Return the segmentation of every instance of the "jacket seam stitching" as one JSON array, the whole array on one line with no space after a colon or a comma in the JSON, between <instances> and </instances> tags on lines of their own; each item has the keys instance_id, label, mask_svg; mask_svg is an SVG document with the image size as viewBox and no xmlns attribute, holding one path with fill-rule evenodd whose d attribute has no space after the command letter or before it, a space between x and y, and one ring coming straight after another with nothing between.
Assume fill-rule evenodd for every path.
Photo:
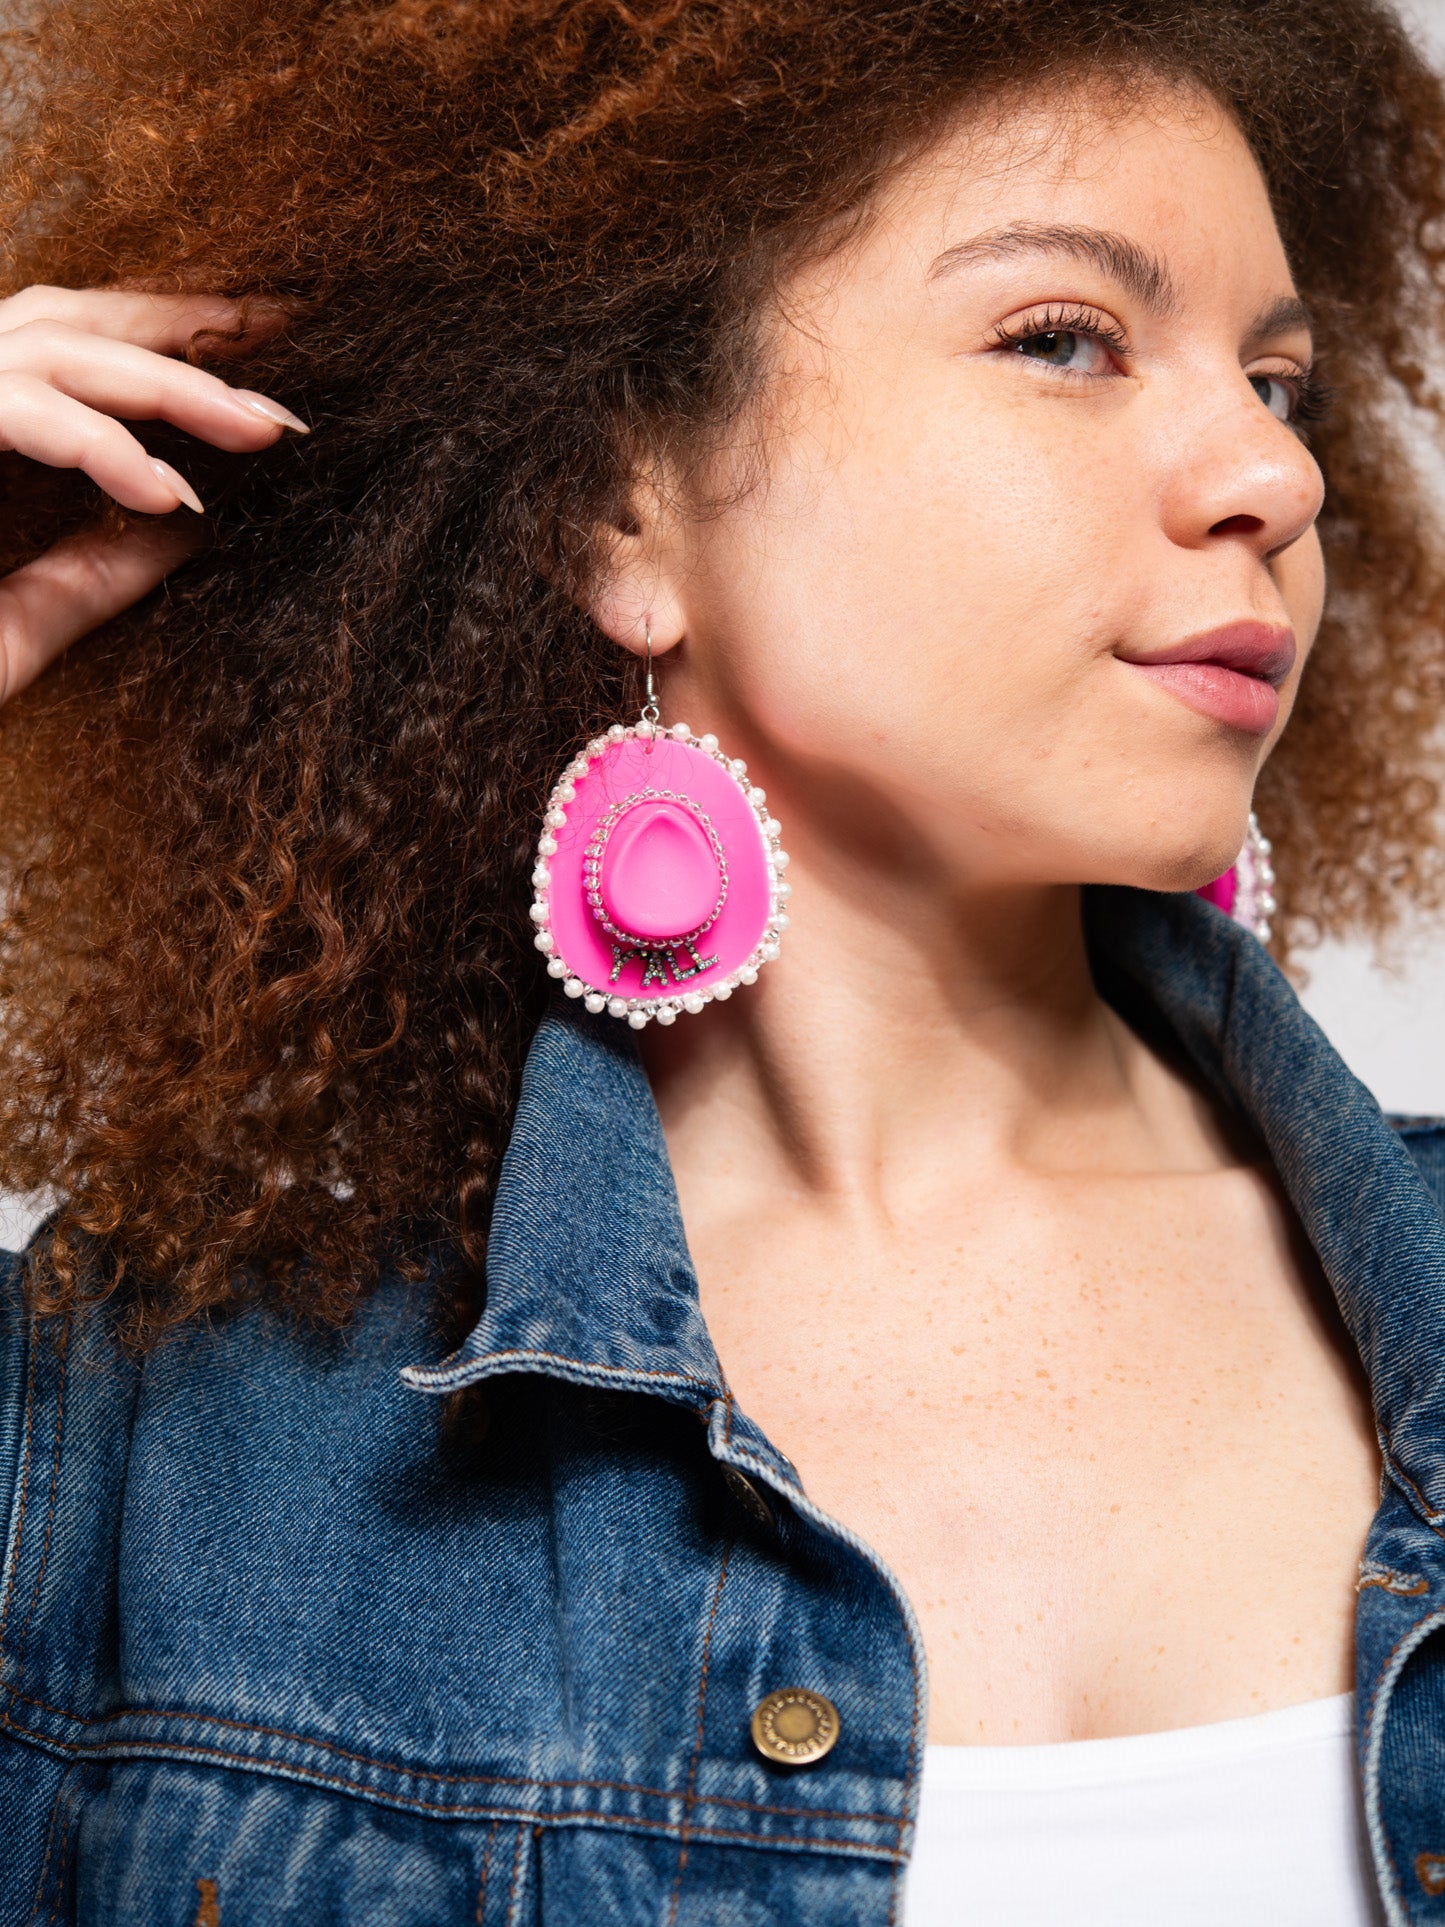
<instances>
[{"instance_id":1,"label":"jacket seam stitching","mask_svg":"<svg viewBox=\"0 0 1445 1927\"><path fill-rule=\"evenodd\" d=\"M408 1374L413 1382L441 1380L465 1371L471 1366L518 1360L541 1360L585 1371L605 1374L626 1380L637 1379L685 1385L709 1392L715 1390L711 1381L691 1374L621 1366L586 1360L535 1348L510 1348L506 1350L476 1355L456 1364L443 1363L433 1367L409 1367Z\"/></svg>"},{"instance_id":2,"label":"jacket seam stitching","mask_svg":"<svg viewBox=\"0 0 1445 1927\"><path fill-rule=\"evenodd\" d=\"M17 1676L22 1668L22 1656L29 1630L39 1601L48 1564L59 1487L64 1431L71 1323L67 1317L59 1342L60 1372L57 1394L56 1423L46 1525L41 1554L25 1620L15 1643L14 1657Z\"/></svg>"},{"instance_id":3,"label":"jacket seam stitching","mask_svg":"<svg viewBox=\"0 0 1445 1927\"><path fill-rule=\"evenodd\" d=\"M674 1927L688 1855L691 1817L696 1805L695 1783L703 1745L706 1700L714 1629L730 1562L733 1547L730 1539L724 1547L704 1638L696 1711L695 1740L687 1778L679 1839L679 1853L667 1919L667 1927ZM728 1404L730 1414L732 1401L729 1395Z\"/></svg>"},{"instance_id":4,"label":"jacket seam stitching","mask_svg":"<svg viewBox=\"0 0 1445 1927\"><path fill-rule=\"evenodd\" d=\"M27 1921L27 1927L32 1927L39 1917L41 1905L45 1897L46 1883L55 1844L55 1831L69 1773L63 1770L60 1777L52 1804L46 1836L46 1848L35 1892L32 1908Z\"/></svg>"},{"instance_id":5,"label":"jacket seam stitching","mask_svg":"<svg viewBox=\"0 0 1445 1927\"><path fill-rule=\"evenodd\" d=\"M475 1911L475 1927L484 1927L484 1915L491 1859L496 1835L500 1822L493 1820L488 1830L481 1867Z\"/></svg>"},{"instance_id":6,"label":"jacket seam stitching","mask_svg":"<svg viewBox=\"0 0 1445 1927\"><path fill-rule=\"evenodd\" d=\"M128 1718L154 1718L181 1721L288 1741L389 1773L444 1785L509 1786L547 1786L562 1789L579 1788L635 1793L675 1802L684 1796L676 1789L657 1788L640 1783L595 1779L538 1780L525 1776L449 1774L355 1753L324 1739L305 1736L286 1730L231 1720L219 1715L200 1714L145 1707L127 1707L90 1719L70 1709L62 1708L12 1689L9 1701L58 1716L81 1728L102 1725ZM788 1817L864 1821L892 1827L898 1824L893 1813L794 1807L709 1795L697 1803ZM187 1742L155 1741L159 1745L183 1745Z\"/></svg>"},{"instance_id":7,"label":"jacket seam stitching","mask_svg":"<svg viewBox=\"0 0 1445 1927\"><path fill-rule=\"evenodd\" d=\"M78 1815L79 1799L67 1801L56 1862L54 1900L50 1913L50 1920L54 1927L62 1927L68 1878L68 1856Z\"/></svg>"},{"instance_id":8,"label":"jacket seam stitching","mask_svg":"<svg viewBox=\"0 0 1445 1927\"><path fill-rule=\"evenodd\" d=\"M0 1641L2 1641L9 1618L16 1582L20 1568L24 1541L24 1529L32 1458L35 1375L38 1333L31 1319L28 1350L26 1402L24 1416L20 1488L16 1515L13 1559L7 1583L3 1605L0 1609Z\"/></svg>"},{"instance_id":9,"label":"jacket seam stitching","mask_svg":"<svg viewBox=\"0 0 1445 1927\"><path fill-rule=\"evenodd\" d=\"M1441 1514L1433 1508L1420 1488L1400 1464L1392 1449L1387 1448L1384 1454L1385 1468L1388 1474L1405 1492L1407 1498L1428 1528L1445 1540L1445 1526L1441 1522Z\"/></svg>"},{"instance_id":10,"label":"jacket seam stitching","mask_svg":"<svg viewBox=\"0 0 1445 1927\"><path fill-rule=\"evenodd\" d=\"M807 1837L778 1839L761 1832L696 1825L692 1831L699 1837L767 1846L784 1846L807 1850L837 1849L853 1855L897 1859L897 1849L849 1840ZM458 1808L395 1791L371 1790L336 1775L326 1775L313 1768L286 1765L286 1771L308 1783L334 1787L362 1799L373 1793L385 1803L453 1818L488 1817L486 1809ZM673 1832L676 1823L578 1808L561 1815L536 1808L509 1810L506 1820L541 1825L578 1820L599 1825L662 1833ZM155 1742L148 1744L147 1753L161 1758L181 1758L235 1765L256 1770L277 1769L278 1763L255 1760L254 1756L213 1748ZM64 1750L84 1757L104 1756L105 1748L70 1742ZM0 1711L0 1725L25 1738L45 1739L31 1732Z\"/></svg>"},{"instance_id":11,"label":"jacket seam stitching","mask_svg":"<svg viewBox=\"0 0 1445 1927\"><path fill-rule=\"evenodd\" d=\"M524 1825L519 1825L517 1831L517 1844L514 1856L513 1871L508 1900L507 1927L515 1927L523 1863L523 1853L526 1836L526 1829Z\"/></svg>"}]
</instances>

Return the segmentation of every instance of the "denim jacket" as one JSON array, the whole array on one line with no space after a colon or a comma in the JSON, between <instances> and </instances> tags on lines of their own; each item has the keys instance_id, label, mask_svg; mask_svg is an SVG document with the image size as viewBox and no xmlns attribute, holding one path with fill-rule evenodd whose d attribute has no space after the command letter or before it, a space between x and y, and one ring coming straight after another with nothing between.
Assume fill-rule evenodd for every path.
<instances>
[{"instance_id":1,"label":"denim jacket","mask_svg":"<svg viewBox=\"0 0 1445 1927\"><path fill-rule=\"evenodd\" d=\"M427 1292L387 1278L342 1333L307 1332L259 1308L182 1331L139 1362L116 1346L104 1307L38 1327L24 1313L11 1256L0 1315L0 1922L120 1927L504 1927L880 1927L900 1921L924 1738L925 1659L909 1601L867 1544L812 1503L791 1464L733 1402L703 1322L658 1118L628 1031L561 1003L537 1034L496 1202L484 1316L446 1357ZM1445 1922L1445 1124L1384 1120L1253 938L1195 898L1095 888L1085 905L1099 990L1138 1029L1171 1035L1210 1087L1254 1122L1330 1279L1370 1379L1384 1460L1381 1499L1357 1577L1358 1758L1376 1872L1390 1923ZM766 1760L749 1737L754 1708L785 1686L825 1695L838 1712L837 1742L811 1766ZM488 1427L457 1423L443 1394L486 1382ZM1018 1868L1022 1914L1048 1919L1058 1904Z\"/></svg>"}]
</instances>

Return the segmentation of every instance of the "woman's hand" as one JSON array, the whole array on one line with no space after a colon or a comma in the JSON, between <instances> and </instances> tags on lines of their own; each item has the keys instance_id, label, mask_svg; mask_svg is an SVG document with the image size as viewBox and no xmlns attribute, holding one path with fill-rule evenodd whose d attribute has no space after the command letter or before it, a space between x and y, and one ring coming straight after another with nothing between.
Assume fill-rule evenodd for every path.
<instances>
[{"instance_id":1,"label":"woman's hand","mask_svg":"<svg viewBox=\"0 0 1445 1927\"><path fill-rule=\"evenodd\" d=\"M114 291L74 291L36 286L0 302L0 450L12 450L51 467L80 469L124 507L163 517L183 505L199 513L203 507L189 483L165 462L154 459L118 419L162 419L224 450L251 453L271 445L289 428L306 433L305 425L282 406L175 359L200 330L235 331L241 320L240 303L217 297L155 296ZM118 537L94 528L69 537L0 581L0 703L28 684L65 648L151 591L195 546L184 532L169 524L130 526Z\"/></svg>"}]
</instances>

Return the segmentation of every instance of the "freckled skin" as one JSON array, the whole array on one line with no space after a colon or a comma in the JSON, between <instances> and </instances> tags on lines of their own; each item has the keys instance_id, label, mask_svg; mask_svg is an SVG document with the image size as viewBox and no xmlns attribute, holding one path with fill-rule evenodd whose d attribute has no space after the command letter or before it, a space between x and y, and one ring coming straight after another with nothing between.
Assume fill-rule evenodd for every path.
<instances>
[{"instance_id":1,"label":"freckled skin","mask_svg":"<svg viewBox=\"0 0 1445 1927\"><path fill-rule=\"evenodd\" d=\"M1142 1731L1232 1716L1347 1688L1353 1567L1374 1502L1375 1457L1360 1395L1325 1307L1326 1290L1289 1241L1289 1218L1271 1182L1257 1167L1168 1173L971 1172L990 1204L971 1217L967 1259L932 1251L947 1198L933 1197L921 1231L874 1237L861 1210L850 1225L799 1202L760 1226L710 1224L703 1252L704 1309L742 1402L796 1459L813 1496L862 1531L904 1581L924 1628L934 1692L929 1736L944 1743L1008 1743ZM1069 1247L1084 1232L1093 1257Z\"/></svg>"},{"instance_id":2,"label":"freckled skin","mask_svg":"<svg viewBox=\"0 0 1445 1927\"><path fill-rule=\"evenodd\" d=\"M779 961L725 1007L644 1038L713 1340L740 1403L795 1461L813 1498L877 1549L914 1601L929 1651L933 1742L1022 1743L1143 1731L1227 1718L1345 1689L1351 1682L1352 1579L1376 1499L1377 1459L1361 1374L1324 1282L1259 1146L1098 1000L1078 920L1082 882L1193 888L1223 869L1240 845L1256 772L1287 718L1321 610L1320 477L1303 439L1267 403L1308 361L1299 321L1261 336L1255 320L1294 292L1260 177L1241 138L1208 102L1161 94L1131 113L1089 98L1025 103L947 139L895 181L844 252L798 272L768 333L771 375L760 412L719 455L706 509L681 484L640 496L591 605L603 629L634 649L649 619L664 673L664 718L714 730L765 786L792 855L792 920ZM1128 656L1245 617L1291 628L1300 651L1267 738L1204 716L1134 669ZM1156 255L1175 288L1169 313L1156 312L1098 264L1034 251L929 273L939 253L1020 222L1095 228ZM1128 346L1070 370L999 345L998 330L1061 305L1094 308Z\"/></svg>"}]
</instances>

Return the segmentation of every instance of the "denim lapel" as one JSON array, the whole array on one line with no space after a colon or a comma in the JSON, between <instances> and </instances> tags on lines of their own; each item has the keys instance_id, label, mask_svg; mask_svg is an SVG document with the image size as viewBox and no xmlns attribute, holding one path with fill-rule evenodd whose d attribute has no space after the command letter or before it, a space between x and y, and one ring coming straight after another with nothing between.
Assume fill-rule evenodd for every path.
<instances>
[{"instance_id":1,"label":"denim lapel","mask_svg":"<svg viewBox=\"0 0 1445 1927\"><path fill-rule=\"evenodd\" d=\"M486 1310L456 1353L435 1367L408 1367L402 1376L417 1389L445 1393L506 1371L541 1371L573 1381L650 1391L700 1407L725 1396L721 1373L703 1318L660 1121L631 1033L613 1019L593 1017L558 999L544 1018L528 1055L514 1127L501 1170L487 1252Z\"/></svg>"},{"instance_id":2,"label":"denim lapel","mask_svg":"<svg viewBox=\"0 0 1445 1927\"><path fill-rule=\"evenodd\" d=\"M1384 1449L1431 1523L1445 1517L1445 1220L1373 1098L1340 1060L1272 960L1250 934L1195 896L1093 886L1084 892L1091 962L1101 992L1133 1025L1172 1034L1212 1090L1249 1119L1265 1144L1325 1270L1367 1370ZM720 1400L770 1460L776 1451L733 1408L704 1322L659 1117L630 1032L557 999L534 1040L494 1208L484 1317L454 1354L434 1367L409 1367L403 1376L417 1389L444 1393L507 1371L541 1371L577 1382L645 1390L703 1409Z\"/></svg>"}]
</instances>

